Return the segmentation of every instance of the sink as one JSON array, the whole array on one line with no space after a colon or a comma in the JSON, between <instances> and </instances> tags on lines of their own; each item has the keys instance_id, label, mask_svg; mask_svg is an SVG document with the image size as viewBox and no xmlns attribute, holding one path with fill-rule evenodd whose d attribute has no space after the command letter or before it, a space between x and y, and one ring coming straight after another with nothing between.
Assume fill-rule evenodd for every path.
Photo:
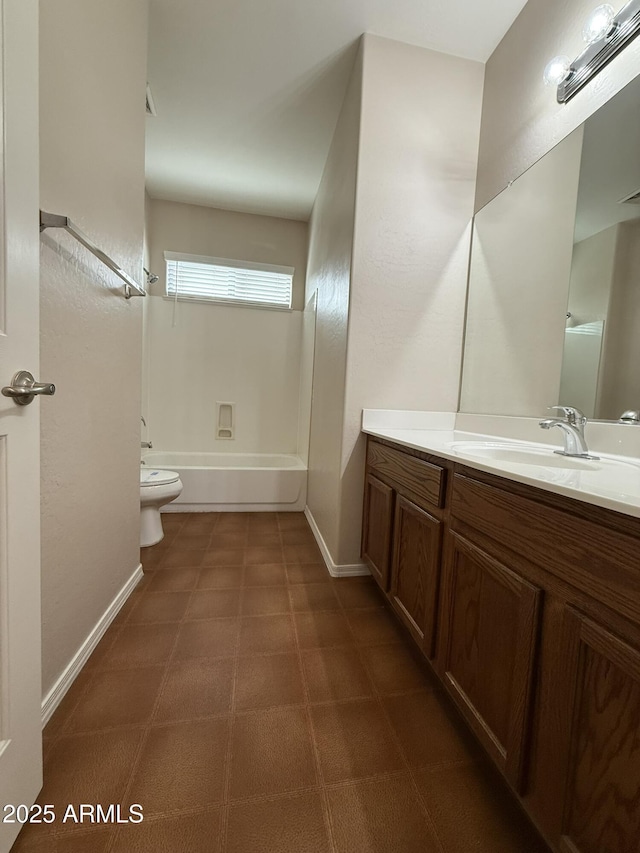
<instances>
[{"instance_id":1,"label":"sink","mask_svg":"<svg viewBox=\"0 0 640 853\"><path fill-rule=\"evenodd\" d=\"M548 467L586 471L598 471L603 467L598 460L591 460L578 457L570 457L557 454L551 448L527 444L490 442L484 441L455 441L448 444L451 450L471 456L504 463L511 463L539 467Z\"/></svg>"}]
</instances>

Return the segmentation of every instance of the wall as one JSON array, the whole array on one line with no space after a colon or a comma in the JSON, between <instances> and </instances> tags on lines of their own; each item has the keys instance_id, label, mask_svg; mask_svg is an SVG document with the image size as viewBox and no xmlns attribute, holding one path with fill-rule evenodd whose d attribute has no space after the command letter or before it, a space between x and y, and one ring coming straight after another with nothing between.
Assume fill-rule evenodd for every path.
<instances>
[{"instance_id":1,"label":"wall","mask_svg":"<svg viewBox=\"0 0 640 853\"><path fill-rule=\"evenodd\" d=\"M339 523L341 492L341 459L349 301L355 208L356 176L360 121L362 74L362 48L361 44L340 113L310 221L309 252L307 271L307 296L317 290L316 331L310 435L307 505L331 554L337 554L339 542Z\"/></svg>"},{"instance_id":2,"label":"wall","mask_svg":"<svg viewBox=\"0 0 640 853\"><path fill-rule=\"evenodd\" d=\"M313 259L323 256L322 275L308 273L308 287L319 281L317 356L312 418L311 457L317 463L310 471L308 504L334 562L342 568L359 564L364 448L360 430L361 408L455 409L457 405L470 229L473 206L483 73L481 64L366 34L356 66L312 222ZM359 144L355 144L360 77L362 84ZM355 219L351 192L356 177ZM322 349L333 356L321 364Z\"/></svg>"},{"instance_id":3,"label":"wall","mask_svg":"<svg viewBox=\"0 0 640 853\"><path fill-rule=\"evenodd\" d=\"M346 565L359 561L364 445L360 430L362 408L456 410L458 397L470 231L474 195L483 79L482 64L366 34L364 38L363 90L346 381L346 394L341 464L342 490L339 546L335 561Z\"/></svg>"},{"instance_id":4,"label":"wall","mask_svg":"<svg viewBox=\"0 0 640 853\"><path fill-rule=\"evenodd\" d=\"M530 0L487 62L486 69L476 200L476 210L481 207L573 130L636 76L640 67L640 39L636 39L566 105L557 104L554 88L543 85L542 75L547 62L556 55L565 54L574 59L585 48L581 36L583 23L596 4L591 0ZM613 4L617 11L622 4Z\"/></svg>"},{"instance_id":5,"label":"wall","mask_svg":"<svg viewBox=\"0 0 640 853\"><path fill-rule=\"evenodd\" d=\"M42 568L43 690L46 695L121 588L139 565L139 434L141 350L141 299L123 300L119 280L67 234L48 231L42 237L41 266L41 376L56 383L57 391L49 406L42 406ZM142 276L144 204L144 145L147 8L146 0L63 0L40 3L41 205L44 210L66 214L138 281Z\"/></svg>"},{"instance_id":6,"label":"wall","mask_svg":"<svg viewBox=\"0 0 640 853\"><path fill-rule=\"evenodd\" d=\"M304 306L307 224L302 222L212 209L204 207L150 199L148 235L152 269L161 279L151 289L146 327L147 371L144 413L148 425L146 435L157 449L176 451L296 453L298 446L302 311L285 312L168 300L161 295L165 292L164 251L248 260L295 267L294 284L294 304L300 309ZM216 401L236 403L236 429L233 441L216 438Z\"/></svg>"},{"instance_id":7,"label":"wall","mask_svg":"<svg viewBox=\"0 0 640 853\"><path fill-rule=\"evenodd\" d=\"M308 230L307 223L282 218L241 213L151 198L149 206L149 236L152 271L160 276L160 280L152 289L152 296L165 292L165 271L164 252L169 251L295 267L292 307L297 310L304 309Z\"/></svg>"}]
</instances>

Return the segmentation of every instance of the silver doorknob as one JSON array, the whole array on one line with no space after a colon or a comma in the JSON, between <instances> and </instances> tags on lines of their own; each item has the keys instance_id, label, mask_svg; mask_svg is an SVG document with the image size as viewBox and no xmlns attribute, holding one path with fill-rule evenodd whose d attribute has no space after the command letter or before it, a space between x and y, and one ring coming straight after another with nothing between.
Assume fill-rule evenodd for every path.
<instances>
[{"instance_id":1,"label":"silver doorknob","mask_svg":"<svg viewBox=\"0 0 640 853\"><path fill-rule=\"evenodd\" d=\"M3 387L1 390L2 395L13 399L16 404L24 406L30 404L36 395L45 395L50 396L55 394L55 385L51 383L42 383L36 382L32 374L28 371L23 370L15 374L12 380L11 385Z\"/></svg>"}]
</instances>

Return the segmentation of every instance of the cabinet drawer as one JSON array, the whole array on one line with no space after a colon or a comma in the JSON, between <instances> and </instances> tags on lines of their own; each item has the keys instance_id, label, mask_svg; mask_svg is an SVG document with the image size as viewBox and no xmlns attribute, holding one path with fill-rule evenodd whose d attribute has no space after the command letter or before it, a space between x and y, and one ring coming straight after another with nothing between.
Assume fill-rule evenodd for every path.
<instances>
[{"instance_id":1,"label":"cabinet drawer","mask_svg":"<svg viewBox=\"0 0 640 853\"><path fill-rule=\"evenodd\" d=\"M474 529L504 548L525 555L528 561L542 568L636 623L640 621L640 573L637 562L640 539L575 515L569 510L555 508L460 474L454 474L452 501L452 530L463 532L460 525Z\"/></svg>"},{"instance_id":2,"label":"cabinet drawer","mask_svg":"<svg viewBox=\"0 0 640 853\"><path fill-rule=\"evenodd\" d=\"M370 440L367 449L367 466L386 482L391 482L398 491L405 491L429 505L440 509L444 504L446 470L440 467L402 452Z\"/></svg>"}]
</instances>

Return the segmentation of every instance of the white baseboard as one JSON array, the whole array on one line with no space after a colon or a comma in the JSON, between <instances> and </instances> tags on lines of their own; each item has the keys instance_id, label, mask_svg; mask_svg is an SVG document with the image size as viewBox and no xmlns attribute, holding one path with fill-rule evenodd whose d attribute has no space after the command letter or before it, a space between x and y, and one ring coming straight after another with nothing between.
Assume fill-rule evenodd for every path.
<instances>
[{"instance_id":1,"label":"white baseboard","mask_svg":"<svg viewBox=\"0 0 640 853\"><path fill-rule=\"evenodd\" d=\"M80 672L90 655L113 621L124 604L143 576L142 566L140 563L133 573L120 590L53 686L42 702L42 725L45 726Z\"/></svg>"},{"instance_id":2,"label":"white baseboard","mask_svg":"<svg viewBox=\"0 0 640 853\"><path fill-rule=\"evenodd\" d=\"M335 564L327 546L308 506L304 508L304 513L310 526L330 575L334 577L348 577L369 575L370 571L364 562L353 564Z\"/></svg>"},{"instance_id":3,"label":"white baseboard","mask_svg":"<svg viewBox=\"0 0 640 853\"><path fill-rule=\"evenodd\" d=\"M172 502L161 509L162 514L213 512L219 513L226 512L297 512L303 511L305 507L304 498L294 503L221 503L188 503Z\"/></svg>"}]
</instances>

